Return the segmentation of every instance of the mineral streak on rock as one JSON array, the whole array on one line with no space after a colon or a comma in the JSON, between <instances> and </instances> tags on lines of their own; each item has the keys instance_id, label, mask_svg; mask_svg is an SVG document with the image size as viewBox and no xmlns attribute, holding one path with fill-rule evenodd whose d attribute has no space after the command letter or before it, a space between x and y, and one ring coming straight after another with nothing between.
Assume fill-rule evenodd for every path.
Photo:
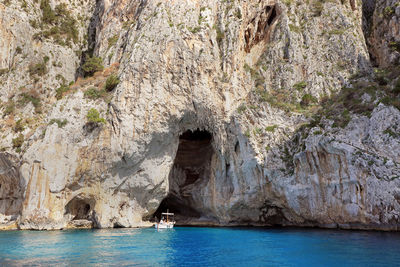
<instances>
[{"instance_id":1,"label":"mineral streak on rock","mask_svg":"<svg viewBox=\"0 0 400 267\"><path fill-rule=\"evenodd\" d=\"M152 1L101 0L73 1L0 1L0 158L0 229L42 229L136 227L146 226L167 209L177 214L178 225L286 225L391 230L398 230L400 223L400 114L399 108L400 8L396 0L361 1L238 1ZM98 68L92 77L85 75L84 63L99 56L105 69ZM114 74L119 79L115 88L107 87Z\"/></svg>"}]
</instances>

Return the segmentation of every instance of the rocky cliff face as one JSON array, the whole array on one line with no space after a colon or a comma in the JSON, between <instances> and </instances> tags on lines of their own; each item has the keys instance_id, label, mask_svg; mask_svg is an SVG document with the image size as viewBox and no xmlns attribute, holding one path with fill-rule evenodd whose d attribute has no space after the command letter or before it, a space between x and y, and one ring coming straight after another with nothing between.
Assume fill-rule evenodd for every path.
<instances>
[{"instance_id":1,"label":"rocky cliff face","mask_svg":"<svg viewBox=\"0 0 400 267\"><path fill-rule=\"evenodd\" d=\"M3 228L17 227L21 229L59 229L71 227L141 227L167 208L176 213L180 224L247 225L287 225L398 230L400 220L400 126L399 30L400 6L394 1L211 1L97 1L60 3L27 1L22 2L4 1L0 5L0 35L7 41L0 45L2 117L0 145L5 152L0 155L0 217ZM105 68L86 78L80 76L86 71L82 64L89 61L91 55L101 57ZM115 75L120 78L115 89L104 90ZM25 12L24 6L36 12Z\"/></svg>"},{"instance_id":2,"label":"rocky cliff face","mask_svg":"<svg viewBox=\"0 0 400 267\"><path fill-rule=\"evenodd\" d=\"M374 7L373 8L369 7L370 12L373 11L372 17L368 26L369 27L366 31L367 37L370 44L372 59L380 66L388 67L392 65L399 65L400 38L399 40L400 22L399 20L400 16L400 4L396 1L391 1L370 1L369 5Z\"/></svg>"}]
</instances>

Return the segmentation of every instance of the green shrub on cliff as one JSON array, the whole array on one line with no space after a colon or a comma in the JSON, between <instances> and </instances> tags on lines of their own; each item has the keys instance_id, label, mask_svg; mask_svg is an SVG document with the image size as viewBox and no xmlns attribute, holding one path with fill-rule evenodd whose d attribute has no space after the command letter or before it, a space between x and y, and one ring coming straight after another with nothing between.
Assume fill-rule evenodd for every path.
<instances>
[{"instance_id":1,"label":"green shrub on cliff","mask_svg":"<svg viewBox=\"0 0 400 267\"><path fill-rule=\"evenodd\" d=\"M35 64L31 64L28 71L31 76L35 75L42 76L47 73L46 61L45 63L43 60L43 62Z\"/></svg>"},{"instance_id":2,"label":"green shrub on cliff","mask_svg":"<svg viewBox=\"0 0 400 267\"><path fill-rule=\"evenodd\" d=\"M389 48L390 48L394 51L400 52L400 42L393 42L395 41L389 43Z\"/></svg>"},{"instance_id":3,"label":"green shrub on cliff","mask_svg":"<svg viewBox=\"0 0 400 267\"><path fill-rule=\"evenodd\" d=\"M62 46L67 45L71 46L71 40L76 44L79 40L79 32L77 28L77 24L78 24L76 20L67 9L67 5L65 3L59 4L55 7L55 10L53 10L48 0L41 0L40 4L40 8L42 12L42 19L40 25L34 20L30 21L31 26L37 28L41 27L42 31L35 34L34 38L38 39L45 38L49 39L52 38L54 42Z\"/></svg>"},{"instance_id":4,"label":"green shrub on cliff","mask_svg":"<svg viewBox=\"0 0 400 267\"><path fill-rule=\"evenodd\" d=\"M58 126L58 128L63 128L68 122L68 120L66 119L63 120L59 119L51 119L49 123L48 124L50 125L56 123Z\"/></svg>"},{"instance_id":5,"label":"green shrub on cliff","mask_svg":"<svg viewBox=\"0 0 400 267\"><path fill-rule=\"evenodd\" d=\"M117 43L119 37L118 34L115 34L115 35L109 38L108 39L108 49L109 49Z\"/></svg>"},{"instance_id":6,"label":"green shrub on cliff","mask_svg":"<svg viewBox=\"0 0 400 267\"><path fill-rule=\"evenodd\" d=\"M42 12L42 21L49 24L54 23L56 19L56 14L53 10L50 5L49 0L42 0L40 4L40 8Z\"/></svg>"},{"instance_id":7,"label":"green shrub on cliff","mask_svg":"<svg viewBox=\"0 0 400 267\"><path fill-rule=\"evenodd\" d=\"M274 132L275 130L278 126L276 125L270 125L272 126L268 126L264 129L266 129L266 131L270 132Z\"/></svg>"},{"instance_id":8,"label":"green shrub on cliff","mask_svg":"<svg viewBox=\"0 0 400 267\"><path fill-rule=\"evenodd\" d=\"M313 103L316 103L317 101L317 99L313 96L310 94L307 94L303 95L303 96L301 100L301 106L308 106Z\"/></svg>"},{"instance_id":9,"label":"green shrub on cliff","mask_svg":"<svg viewBox=\"0 0 400 267\"><path fill-rule=\"evenodd\" d=\"M30 102L31 102L35 109L36 114L37 113L41 113L41 107L42 107L40 98L39 98L35 92L31 92L27 93L22 93L19 97L18 102L17 100L18 107L23 107Z\"/></svg>"},{"instance_id":10,"label":"green shrub on cliff","mask_svg":"<svg viewBox=\"0 0 400 267\"><path fill-rule=\"evenodd\" d=\"M21 134L19 136L13 139L12 138L13 149L14 147L17 151L21 151L20 150L24 142L24 136L25 135Z\"/></svg>"},{"instance_id":11,"label":"green shrub on cliff","mask_svg":"<svg viewBox=\"0 0 400 267\"><path fill-rule=\"evenodd\" d=\"M387 6L384 10L384 15L387 17L391 17L394 13L395 12L393 8L389 6Z\"/></svg>"},{"instance_id":12,"label":"green shrub on cliff","mask_svg":"<svg viewBox=\"0 0 400 267\"><path fill-rule=\"evenodd\" d=\"M82 68L84 72L85 76L92 76L95 72L100 71L102 71L104 68L102 60L100 57L89 57L83 65Z\"/></svg>"},{"instance_id":13,"label":"green shrub on cliff","mask_svg":"<svg viewBox=\"0 0 400 267\"><path fill-rule=\"evenodd\" d=\"M117 75L113 74L111 74L107 79L105 85L105 90L109 92L113 90L119 83L120 81Z\"/></svg>"},{"instance_id":14,"label":"green shrub on cliff","mask_svg":"<svg viewBox=\"0 0 400 267\"><path fill-rule=\"evenodd\" d=\"M103 90L98 90L98 89L94 87L92 87L87 90L87 91L84 92L84 97L87 98L95 100L105 96L106 94L107 93Z\"/></svg>"},{"instance_id":15,"label":"green shrub on cliff","mask_svg":"<svg viewBox=\"0 0 400 267\"><path fill-rule=\"evenodd\" d=\"M56 96L57 100L58 100L62 99L63 95L70 90L70 87L65 84L63 84L58 88L56 90Z\"/></svg>"},{"instance_id":16,"label":"green shrub on cliff","mask_svg":"<svg viewBox=\"0 0 400 267\"><path fill-rule=\"evenodd\" d=\"M303 81L302 81L300 82L299 82L293 85L293 86L297 91L302 92L307 86L307 82Z\"/></svg>"},{"instance_id":17,"label":"green shrub on cliff","mask_svg":"<svg viewBox=\"0 0 400 267\"><path fill-rule=\"evenodd\" d=\"M20 120L16 121L16 123L14 127L14 131L17 132L21 132L23 131L25 127L24 126L23 120L22 119L18 119Z\"/></svg>"},{"instance_id":18,"label":"green shrub on cliff","mask_svg":"<svg viewBox=\"0 0 400 267\"><path fill-rule=\"evenodd\" d=\"M92 123L96 124L100 123L104 123L106 122L105 119L100 117L99 111L93 108L91 108L88 112L86 117L88 122L88 123Z\"/></svg>"}]
</instances>

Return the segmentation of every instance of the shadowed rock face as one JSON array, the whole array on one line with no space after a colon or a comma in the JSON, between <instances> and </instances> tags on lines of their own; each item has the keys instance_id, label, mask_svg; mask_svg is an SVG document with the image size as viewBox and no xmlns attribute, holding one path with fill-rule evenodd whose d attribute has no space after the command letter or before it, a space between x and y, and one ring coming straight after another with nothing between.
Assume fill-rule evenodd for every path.
<instances>
[{"instance_id":1,"label":"shadowed rock face","mask_svg":"<svg viewBox=\"0 0 400 267\"><path fill-rule=\"evenodd\" d=\"M5 153L0 153L0 223L9 223L16 220L20 214L21 209L23 200L24 184L19 172L19 163L17 158L9 154Z\"/></svg>"},{"instance_id":2,"label":"shadowed rock face","mask_svg":"<svg viewBox=\"0 0 400 267\"><path fill-rule=\"evenodd\" d=\"M270 40L270 36L273 29L274 24L278 19L279 13L280 13L278 5L268 5L252 19L247 27L244 35L245 39L245 50L248 54L252 47L262 41L268 43Z\"/></svg>"},{"instance_id":3,"label":"shadowed rock face","mask_svg":"<svg viewBox=\"0 0 400 267\"><path fill-rule=\"evenodd\" d=\"M180 173L184 176L180 179L174 176L173 172L170 176L170 184L175 180L183 180L178 185L180 189L179 191L182 192L186 186L196 183L199 179L208 180L210 175L210 163L213 150L211 142L212 138L210 133L203 131L196 130L195 132L188 131L182 134L179 139L179 144L173 168L175 168L174 172Z\"/></svg>"},{"instance_id":4,"label":"shadowed rock face","mask_svg":"<svg viewBox=\"0 0 400 267\"><path fill-rule=\"evenodd\" d=\"M195 131L188 130L179 136L179 145L171 172L169 178L170 189L166 198L161 202L160 206L152 217L160 218L160 214L168 209L172 212L176 213L176 219L181 222L193 217L198 219L203 215L196 208L196 204L193 200L193 194L201 188L202 184L207 184L211 175L211 158L214 152L212 145L212 137L210 133L206 131L195 130Z\"/></svg>"},{"instance_id":5,"label":"shadowed rock face","mask_svg":"<svg viewBox=\"0 0 400 267\"><path fill-rule=\"evenodd\" d=\"M365 9L368 13L367 14L368 18L366 19L368 22L367 40L369 44L369 50L375 63L377 66L388 67L392 65L400 65L400 7L395 0L378 0L376 1L366 1L365 5Z\"/></svg>"},{"instance_id":6,"label":"shadowed rock face","mask_svg":"<svg viewBox=\"0 0 400 267\"><path fill-rule=\"evenodd\" d=\"M39 5L27 0L27 5L35 11L27 13L18 4L0 5L0 41L0 66L3 84L0 90L0 149L8 151L0 154L0 225L11 223L23 229L59 229L69 227L136 227L167 209L177 214L178 224L244 225L285 225L385 229L398 230L400 218L400 145L397 125L400 125L400 111L387 103L395 98L397 75L375 87L369 52L380 66L395 66L399 55L397 50L399 9L394 0L365 1L362 8L359 1L213 1L110 1L82 2L76 7L66 3L72 17L83 19L77 25L80 38L75 44L63 46L34 26L42 17ZM85 79L79 78L59 100L55 88L68 83L80 70L79 61L92 52L103 59L105 70ZM118 75L121 83L107 95L94 99L86 92L102 88L111 73ZM41 76L20 74L42 62L49 71ZM106 123L89 123L86 115L94 107ZM352 87L344 99L332 97L344 87ZM26 95L32 90L40 97L40 103ZM363 83L369 88L363 94L357 86ZM20 134L25 137L19 148L16 139ZM350 77L366 75L355 84ZM374 15L370 19L363 15L363 9ZM329 108L322 109L325 102L333 102ZM34 104L43 110L36 113ZM385 90L377 92L386 83ZM89 54L79 55L78 50Z\"/></svg>"}]
</instances>

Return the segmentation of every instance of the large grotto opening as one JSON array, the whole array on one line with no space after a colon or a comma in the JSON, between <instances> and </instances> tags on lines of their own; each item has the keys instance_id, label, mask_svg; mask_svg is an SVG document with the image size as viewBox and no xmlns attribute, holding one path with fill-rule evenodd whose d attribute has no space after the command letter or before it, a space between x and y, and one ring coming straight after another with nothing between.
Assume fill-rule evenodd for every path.
<instances>
[{"instance_id":1,"label":"large grotto opening","mask_svg":"<svg viewBox=\"0 0 400 267\"><path fill-rule=\"evenodd\" d=\"M195 195L199 196L199 190L202 184L208 183L211 171L211 159L214 152L212 144L212 135L208 131L200 130L193 131L189 130L180 135L178 148L173 167L169 175L169 193L165 199L161 202L157 210L153 215L153 219L158 220L161 218L161 213L167 211L175 213L175 218L178 224L186 224L203 216L196 202Z\"/></svg>"}]
</instances>

